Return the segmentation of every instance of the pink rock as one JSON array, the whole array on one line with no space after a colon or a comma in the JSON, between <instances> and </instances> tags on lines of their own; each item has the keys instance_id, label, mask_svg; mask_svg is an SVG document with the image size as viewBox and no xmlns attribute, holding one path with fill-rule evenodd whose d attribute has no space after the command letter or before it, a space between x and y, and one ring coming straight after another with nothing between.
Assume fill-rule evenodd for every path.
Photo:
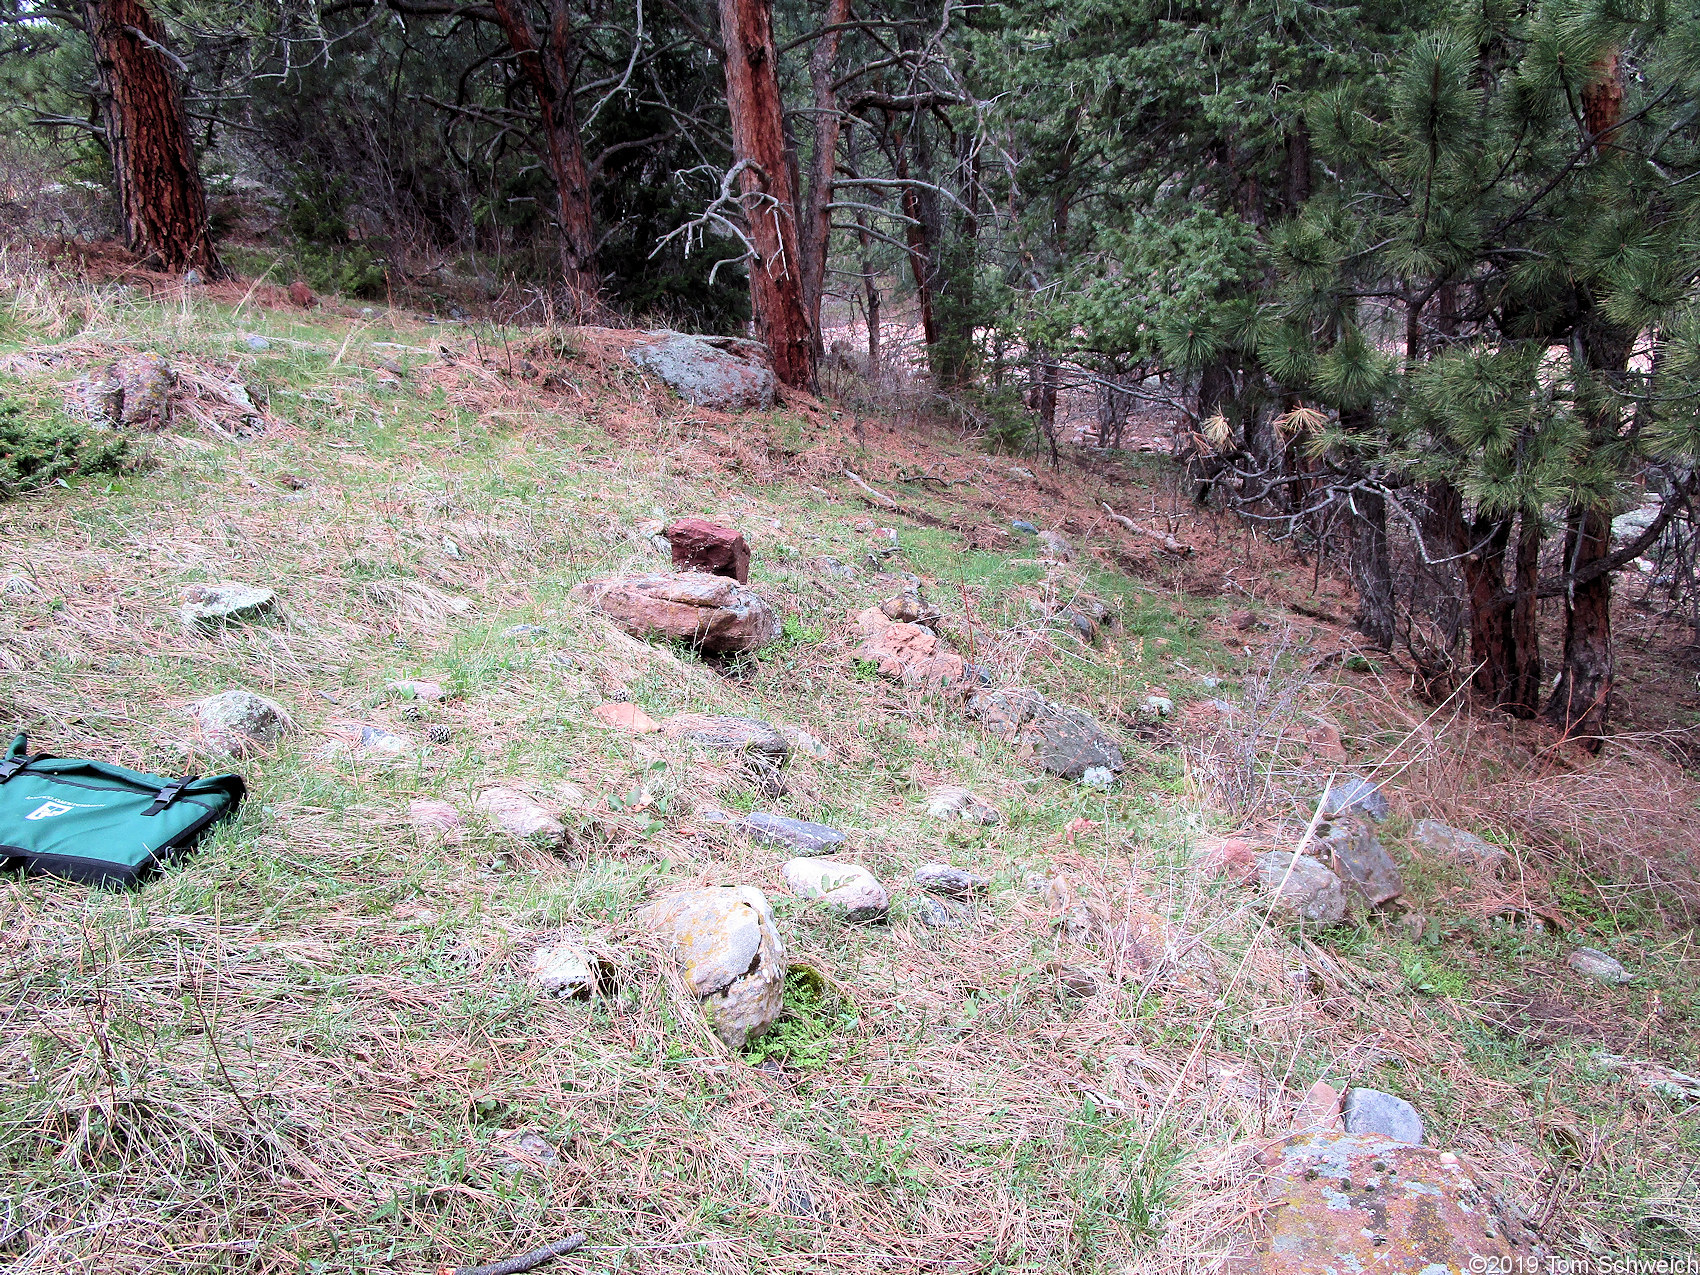
<instances>
[{"instance_id":1,"label":"pink rock","mask_svg":"<svg viewBox=\"0 0 1700 1275\"><path fill-rule=\"evenodd\" d=\"M696 572L732 578L740 584L748 583L750 549L741 532L698 518L683 518L662 532L671 547L672 564L675 571Z\"/></svg>"},{"instance_id":2,"label":"pink rock","mask_svg":"<svg viewBox=\"0 0 1700 1275\"><path fill-rule=\"evenodd\" d=\"M941 684L960 683L966 679L967 667L962 658L943 648L938 637L917 624L893 621L878 607L871 607L858 614L857 621L864 641L852 654L852 658L873 663L882 676L907 683L932 682Z\"/></svg>"},{"instance_id":3,"label":"pink rock","mask_svg":"<svg viewBox=\"0 0 1700 1275\"><path fill-rule=\"evenodd\" d=\"M1293 1130L1298 1133L1334 1132L1343 1129L1342 1110L1342 1093L1324 1081L1318 1081L1311 1086L1299 1103L1293 1118Z\"/></svg>"},{"instance_id":4,"label":"pink rock","mask_svg":"<svg viewBox=\"0 0 1700 1275\"><path fill-rule=\"evenodd\" d=\"M586 582L575 587L572 596L593 606L634 637L682 641L710 654L756 650L778 639L781 627L779 616L765 600L733 580L721 576L691 573L645 575Z\"/></svg>"},{"instance_id":5,"label":"pink rock","mask_svg":"<svg viewBox=\"0 0 1700 1275\"><path fill-rule=\"evenodd\" d=\"M450 803L436 800L422 799L411 802L409 808L409 822L414 828L422 830L449 831L459 826L464 821L461 813Z\"/></svg>"},{"instance_id":6,"label":"pink rock","mask_svg":"<svg viewBox=\"0 0 1700 1275\"><path fill-rule=\"evenodd\" d=\"M608 725L635 734L646 734L658 731L662 728L638 706L628 702L608 702L596 706L591 710L594 717Z\"/></svg>"}]
</instances>

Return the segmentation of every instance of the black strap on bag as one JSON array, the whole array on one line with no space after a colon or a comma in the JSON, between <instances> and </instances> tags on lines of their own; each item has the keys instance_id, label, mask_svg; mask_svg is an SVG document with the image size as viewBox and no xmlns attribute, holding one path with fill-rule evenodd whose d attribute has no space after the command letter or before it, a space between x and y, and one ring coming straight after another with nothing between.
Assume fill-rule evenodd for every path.
<instances>
[{"instance_id":1,"label":"black strap on bag","mask_svg":"<svg viewBox=\"0 0 1700 1275\"><path fill-rule=\"evenodd\" d=\"M47 758L51 755L44 753L13 756L0 761L0 784L4 784L36 762Z\"/></svg>"},{"instance_id":2,"label":"black strap on bag","mask_svg":"<svg viewBox=\"0 0 1700 1275\"><path fill-rule=\"evenodd\" d=\"M143 817L156 816L168 808L182 793L185 788L200 777L192 773L173 780L160 790L151 806L142 812Z\"/></svg>"}]
</instances>

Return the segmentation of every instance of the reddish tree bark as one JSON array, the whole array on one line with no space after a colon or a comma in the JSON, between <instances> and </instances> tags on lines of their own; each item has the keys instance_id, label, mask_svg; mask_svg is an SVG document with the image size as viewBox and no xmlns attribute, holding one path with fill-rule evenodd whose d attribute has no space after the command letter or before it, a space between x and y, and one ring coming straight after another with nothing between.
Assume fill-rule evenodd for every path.
<instances>
[{"instance_id":1,"label":"reddish tree bark","mask_svg":"<svg viewBox=\"0 0 1700 1275\"><path fill-rule=\"evenodd\" d=\"M837 150L842 118L838 110L833 71L837 60L841 32L833 29L849 20L850 0L828 0L823 22L827 32L817 40L809 61L814 111L814 140L807 187L806 213L800 228L805 308L814 331L817 356L823 352L820 315L828 250Z\"/></svg>"},{"instance_id":2,"label":"reddish tree bark","mask_svg":"<svg viewBox=\"0 0 1700 1275\"><path fill-rule=\"evenodd\" d=\"M173 272L195 268L208 280L226 273L212 241L205 193L193 151L178 78L180 63L167 47L165 32L139 0L84 0L83 19L93 54L107 145L114 172L115 191L127 246L146 261Z\"/></svg>"},{"instance_id":3,"label":"reddish tree bark","mask_svg":"<svg viewBox=\"0 0 1700 1275\"><path fill-rule=\"evenodd\" d=\"M514 52L522 73L538 98L550 165L557 189L563 277L577 320L593 316L599 311L601 285L596 263L597 237L589 176L576 114L577 39L566 0L550 0L548 11L550 30L548 39L540 44L529 19L511 0L491 0L491 10Z\"/></svg>"},{"instance_id":4,"label":"reddish tree bark","mask_svg":"<svg viewBox=\"0 0 1700 1275\"><path fill-rule=\"evenodd\" d=\"M935 345L938 337L933 305L932 254L918 195L914 186L906 184L901 188L900 205L906 221L906 236L911 267L916 283L917 299L925 344L929 349ZM908 183L910 176L906 136L899 132L894 140L895 174L901 181Z\"/></svg>"},{"instance_id":5,"label":"reddish tree bark","mask_svg":"<svg viewBox=\"0 0 1700 1275\"><path fill-rule=\"evenodd\" d=\"M1539 642L1537 589L1539 558L1544 533L1540 518L1525 512L1520 519L1516 558L1511 626L1514 655L1509 689L1503 707L1517 717L1531 718L1539 714L1543 668Z\"/></svg>"},{"instance_id":6,"label":"reddish tree bark","mask_svg":"<svg viewBox=\"0 0 1700 1275\"><path fill-rule=\"evenodd\" d=\"M718 0L735 163L745 164L738 178L755 257L749 270L758 338L770 349L777 377L783 384L813 393L817 383L817 359L814 333L805 299L796 200L787 159L772 29L771 0Z\"/></svg>"}]
</instances>

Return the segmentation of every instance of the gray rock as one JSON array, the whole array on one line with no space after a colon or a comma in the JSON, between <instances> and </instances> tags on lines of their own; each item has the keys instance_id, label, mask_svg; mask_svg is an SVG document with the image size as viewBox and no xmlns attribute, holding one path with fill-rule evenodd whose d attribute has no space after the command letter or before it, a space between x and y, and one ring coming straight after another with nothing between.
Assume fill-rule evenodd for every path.
<instances>
[{"instance_id":1,"label":"gray rock","mask_svg":"<svg viewBox=\"0 0 1700 1275\"><path fill-rule=\"evenodd\" d=\"M771 410L777 385L765 348L754 342L728 337L699 336L670 332L650 333L654 339L627 351L630 360L659 378L692 404L720 411Z\"/></svg>"},{"instance_id":2,"label":"gray rock","mask_svg":"<svg viewBox=\"0 0 1700 1275\"><path fill-rule=\"evenodd\" d=\"M540 1166L547 1168L557 1165L560 1159L555 1149L542 1135L531 1129L521 1129L510 1132L504 1131L496 1133L502 1158L507 1161L510 1167L518 1169L532 1169Z\"/></svg>"},{"instance_id":3,"label":"gray rock","mask_svg":"<svg viewBox=\"0 0 1700 1275\"><path fill-rule=\"evenodd\" d=\"M1028 534L1037 535L1039 530L1036 525L1025 520L1016 519L1011 521L1011 528L1016 531Z\"/></svg>"},{"instance_id":4,"label":"gray rock","mask_svg":"<svg viewBox=\"0 0 1700 1275\"><path fill-rule=\"evenodd\" d=\"M1089 767L1082 772L1079 781L1083 786L1095 789L1106 790L1115 785L1117 773L1106 766L1098 765Z\"/></svg>"},{"instance_id":5,"label":"gray rock","mask_svg":"<svg viewBox=\"0 0 1700 1275\"><path fill-rule=\"evenodd\" d=\"M1327 866L1315 859L1304 856L1296 857L1286 851L1269 851L1257 856L1258 883L1265 895L1272 898L1276 907L1306 921L1326 925L1340 923L1348 917L1348 903L1341 881Z\"/></svg>"},{"instance_id":6,"label":"gray rock","mask_svg":"<svg viewBox=\"0 0 1700 1275\"><path fill-rule=\"evenodd\" d=\"M1054 560L1062 562L1073 562L1075 555L1074 548L1068 539L1056 531L1046 530L1038 533L1038 540L1045 553Z\"/></svg>"},{"instance_id":7,"label":"gray rock","mask_svg":"<svg viewBox=\"0 0 1700 1275\"><path fill-rule=\"evenodd\" d=\"M709 887L687 892L651 904L636 913L635 922L674 945L686 985L700 999L713 1030L730 1048L739 1049L768 1029L781 1013L788 961L766 897L754 887Z\"/></svg>"},{"instance_id":8,"label":"gray rock","mask_svg":"<svg viewBox=\"0 0 1700 1275\"><path fill-rule=\"evenodd\" d=\"M929 893L961 898L977 893L987 893L991 882L989 878L948 865L935 863L923 865L915 870L914 881L916 886Z\"/></svg>"},{"instance_id":9,"label":"gray rock","mask_svg":"<svg viewBox=\"0 0 1700 1275\"><path fill-rule=\"evenodd\" d=\"M294 727L287 713L277 702L242 689L235 689L200 700L190 709L206 742L213 749L236 756L245 756L274 744Z\"/></svg>"},{"instance_id":10,"label":"gray rock","mask_svg":"<svg viewBox=\"0 0 1700 1275\"><path fill-rule=\"evenodd\" d=\"M357 751L364 757L397 757L411 750L414 742L404 736L374 726L361 726Z\"/></svg>"},{"instance_id":11,"label":"gray rock","mask_svg":"<svg viewBox=\"0 0 1700 1275\"><path fill-rule=\"evenodd\" d=\"M1372 908L1400 897L1404 891L1402 877L1396 864L1366 823L1348 817L1329 825L1325 834L1319 837L1316 857L1330 863L1332 870Z\"/></svg>"},{"instance_id":12,"label":"gray rock","mask_svg":"<svg viewBox=\"0 0 1700 1275\"><path fill-rule=\"evenodd\" d=\"M756 812L746 817L740 824L752 838L764 844L785 848L802 855L820 855L832 853L846 841L845 833L826 825L792 818L770 812Z\"/></svg>"},{"instance_id":13,"label":"gray rock","mask_svg":"<svg viewBox=\"0 0 1700 1275\"><path fill-rule=\"evenodd\" d=\"M526 794L511 788L493 787L479 793L473 803L473 810L507 834L522 840L537 838L553 844L564 840L566 833L565 825L546 808Z\"/></svg>"},{"instance_id":14,"label":"gray rock","mask_svg":"<svg viewBox=\"0 0 1700 1275\"><path fill-rule=\"evenodd\" d=\"M962 929L971 926L974 918L974 908L971 902L927 895L922 895L914 902L914 916L926 927L938 929Z\"/></svg>"},{"instance_id":15,"label":"gray rock","mask_svg":"<svg viewBox=\"0 0 1700 1275\"><path fill-rule=\"evenodd\" d=\"M1173 715L1175 708L1173 701L1167 697L1156 695L1148 695L1141 701L1140 710L1141 714L1149 717L1166 718Z\"/></svg>"},{"instance_id":16,"label":"gray rock","mask_svg":"<svg viewBox=\"0 0 1700 1275\"><path fill-rule=\"evenodd\" d=\"M1219 689L1223 684L1221 679L1214 676L1204 675L1197 678L1197 682L1203 689L1212 690Z\"/></svg>"},{"instance_id":17,"label":"gray rock","mask_svg":"<svg viewBox=\"0 0 1700 1275\"><path fill-rule=\"evenodd\" d=\"M791 744L778 729L759 719L737 716L687 713L671 716L660 723L664 733L715 751L738 754L767 762L776 767L781 766L790 758Z\"/></svg>"},{"instance_id":18,"label":"gray rock","mask_svg":"<svg viewBox=\"0 0 1700 1275\"><path fill-rule=\"evenodd\" d=\"M503 630L502 636L510 638L543 635L549 632L546 626L531 624L515 624Z\"/></svg>"},{"instance_id":19,"label":"gray rock","mask_svg":"<svg viewBox=\"0 0 1700 1275\"><path fill-rule=\"evenodd\" d=\"M818 901L848 921L858 923L882 921L888 913L890 900L887 891L866 867L828 859L811 857L793 859L785 864L783 871L785 882L799 897Z\"/></svg>"},{"instance_id":20,"label":"gray rock","mask_svg":"<svg viewBox=\"0 0 1700 1275\"><path fill-rule=\"evenodd\" d=\"M186 600L179 609L179 618L186 629L209 633L225 627L257 622L275 618L280 612L277 595L272 590L239 583L220 583L192 586L185 594Z\"/></svg>"},{"instance_id":21,"label":"gray rock","mask_svg":"<svg viewBox=\"0 0 1700 1275\"><path fill-rule=\"evenodd\" d=\"M1360 777L1352 777L1333 784L1323 804L1322 815L1326 820L1345 814L1361 814L1377 822L1385 820L1391 810L1386 797L1377 785Z\"/></svg>"},{"instance_id":22,"label":"gray rock","mask_svg":"<svg viewBox=\"0 0 1700 1275\"><path fill-rule=\"evenodd\" d=\"M1350 1088L1346 1094L1343 1107L1343 1119L1346 1132L1350 1134L1378 1134L1392 1141L1412 1145L1423 1145L1424 1125L1421 1116L1411 1104L1396 1096L1368 1088Z\"/></svg>"},{"instance_id":23,"label":"gray rock","mask_svg":"<svg viewBox=\"0 0 1700 1275\"><path fill-rule=\"evenodd\" d=\"M1424 849L1440 857L1452 860L1488 874L1498 874L1511 862L1511 856L1504 848L1490 843L1473 833L1433 820L1425 819L1416 824L1412 839Z\"/></svg>"},{"instance_id":24,"label":"gray rock","mask_svg":"<svg viewBox=\"0 0 1700 1275\"><path fill-rule=\"evenodd\" d=\"M250 350L256 352L264 352L271 349L271 344L267 338L257 334L250 334L243 338L244 345Z\"/></svg>"},{"instance_id":25,"label":"gray rock","mask_svg":"<svg viewBox=\"0 0 1700 1275\"><path fill-rule=\"evenodd\" d=\"M198 286L204 282L200 270L191 267L189 270L185 271L182 277L182 284L187 287Z\"/></svg>"},{"instance_id":26,"label":"gray rock","mask_svg":"<svg viewBox=\"0 0 1700 1275\"><path fill-rule=\"evenodd\" d=\"M1089 771L1102 770L1112 777L1124 769L1125 761L1116 743L1092 717L1079 710L1064 710L1043 722L1037 748L1039 762L1047 772L1064 778L1085 780ZM1105 786L1102 778L1094 775L1094 786Z\"/></svg>"},{"instance_id":27,"label":"gray rock","mask_svg":"<svg viewBox=\"0 0 1700 1275\"><path fill-rule=\"evenodd\" d=\"M597 974L594 961L579 932L570 928L561 932L554 941L535 950L528 965L528 972L531 979L546 995L575 998L589 997L597 987Z\"/></svg>"},{"instance_id":28,"label":"gray rock","mask_svg":"<svg viewBox=\"0 0 1700 1275\"><path fill-rule=\"evenodd\" d=\"M1633 981L1636 975L1627 970L1623 964L1605 952L1589 947L1580 947L1571 952L1566 961L1570 968L1583 975L1610 985L1626 984Z\"/></svg>"},{"instance_id":29,"label":"gray rock","mask_svg":"<svg viewBox=\"0 0 1700 1275\"><path fill-rule=\"evenodd\" d=\"M1001 816L995 807L965 788L954 786L939 786L926 793L926 812L931 818L962 821L987 826L995 826L1001 822Z\"/></svg>"}]
</instances>

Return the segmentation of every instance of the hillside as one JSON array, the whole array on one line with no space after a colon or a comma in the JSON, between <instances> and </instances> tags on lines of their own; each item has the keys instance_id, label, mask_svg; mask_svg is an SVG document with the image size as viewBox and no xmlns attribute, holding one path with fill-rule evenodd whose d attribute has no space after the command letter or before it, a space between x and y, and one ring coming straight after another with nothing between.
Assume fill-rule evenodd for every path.
<instances>
[{"instance_id":1,"label":"hillside","mask_svg":"<svg viewBox=\"0 0 1700 1275\"><path fill-rule=\"evenodd\" d=\"M82 476L0 503L0 712L34 747L170 775L240 768L251 793L238 819L139 891L102 891L14 873L1 878L0 1247L22 1272L418 1272L497 1259L582 1231L588 1243L544 1269L568 1272L1166 1272L1250 1269L1268 1222L1268 1158L1314 1081L1387 1091L1421 1112L1430 1144L1468 1157L1559 1255L1672 1254L1699 1244L1700 1087L1684 1089L1700 1047L1700 956L1693 939L1700 787L1653 739L1626 736L1595 760L1473 709L1462 692L1422 702L1400 662L1360 651L1345 583L1312 560L1189 505L1170 461L1132 452L1089 468L1001 454L902 391L840 383L826 400L786 391L773 411L729 415L689 406L625 358L637 332L445 323L352 302L305 309L244 281L157 292L87 284L11 262L0 319L0 393L54 420L73 381L127 354L158 353L177 385L118 473ZM582 582L668 570L661 528L689 515L741 530L751 549L750 586L783 617L780 637L751 656L715 658L626 635L572 591ZM893 680L857 656L860 613L906 594L992 690L1026 686L1101 723L1126 761L1107 788L1047 775L950 687ZM779 1025L740 1051L713 1034L642 906L692 887L763 890L790 963ZM1325 787L1357 775L1382 783L1392 810L1374 829L1404 878L1398 903L1330 927L1289 921L1255 885L1257 853L1299 847ZM741 817L764 810L831 826L891 895L884 921L853 925L785 884L787 852L744 834ZM210 746L190 706L236 688L277 701L289 729L234 763ZM758 718L790 744L783 769L752 767L676 733L629 728L690 713ZM230 581L276 592L260 621L198 631L178 617L190 590ZM572 926L596 960L597 991L583 1000L542 994L527 966ZM509 837L473 809L492 786L519 790L565 825L559 838ZM1637 653L1668 707L1652 729L1692 726L1692 690L1656 634ZM1420 819L1471 829L1506 856L1497 875L1419 845ZM929 816L927 793L962 786L999 811L995 825ZM941 899L913 882L933 862L990 879L966 900ZM1617 986L1572 968L1579 946L1605 950L1637 977Z\"/></svg>"}]
</instances>

